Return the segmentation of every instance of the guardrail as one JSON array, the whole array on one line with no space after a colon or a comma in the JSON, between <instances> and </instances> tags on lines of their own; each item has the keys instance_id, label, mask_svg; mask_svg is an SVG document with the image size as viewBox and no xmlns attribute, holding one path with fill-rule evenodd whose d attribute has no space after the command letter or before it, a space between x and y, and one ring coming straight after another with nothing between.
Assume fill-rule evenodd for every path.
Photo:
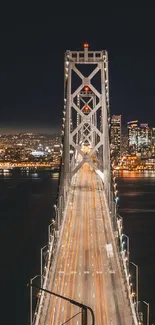
<instances>
[{"instance_id":1,"label":"guardrail","mask_svg":"<svg viewBox=\"0 0 155 325\"><path fill-rule=\"evenodd\" d=\"M50 281L53 273L51 269L52 265L52 262L54 265L54 253L56 249L59 250L60 242L61 244L61 239L64 227L65 222L65 218L69 202L71 193L69 190L68 193L66 200L66 203L64 211L62 211L62 215L61 216L57 216L57 219L61 219L61 226L59 223L60 229L60 230L54 232L55 236L51 236L51 239L49 247L48 259L44 267L43 280L44 278L43 285L43 289L47 289L48 285L48 281ZM46 295L45 291L41 291L40 296L38 297L36 306L32 323L32 325L39 325L40 318L42 314L42 309L44 304L44 300ZM59 208L57 205L57 210L59 210ZM59 236L55 235L58 233L59 233ZM52 259L52 255L53 253L53 257ZM59 241L58 239L59 237Z\"/></svg>"},{"instance_id":2,"label":"guardrail","mask_svg":"<svg viewBox=\"0 0 155 325\"><path fill-rule=\"evenodd\" d=\"M53 250L54 246L54 241L56 240L55 236L51 236L51 241L50 241L48 257L47 261L44 266L43 281L43 286L44 290L46 288L50 270ZM32 323L36 325L40 322L39 321L42 309L45 296L45 292L43 291L41 291L40 295L37 300L37 304L35 310L33 321Z\"/></svg>"},{"instance_id":3,"label":"guardrail","mask_svg":"<svg viewBox=\"0 0 155 325\"><path fill-rule=\"evenodd\" d=\"M134 322L135 325L137 325L139 324L138 317L139 319L139 315L137 315L137 311L135 307L136 306L133 300L132 292L131 291L130 280L130 276L129 271L127 265L128 262L129 264L129 256L126 255L126 250L123 250L121 243L122 243L122 217L120 216L119 215L117 219L118 233L120 243L121 255L122 263L126 280L127 285L127 289L130 305ZM121 223L120 221L121 219Z\"/></svg>"},{"instance_id":4,"label":"guardrail","mask_svg":"<svg viewBox=\"0 0 155 325\"><path fill-rule=\"evenodd\" d=\"M130 285L128 285L127 286L126 290L127 289L130 305L131 310L134 323L134 325L138 325L139 324L135 307L135 305L133 302L132 296L130 290ZM116 238L114 236L114 231L115 225L112 224L113 220L111 215L110 212L107 200L105 193L104 192L104 197L106 209L107 214L109 219L109 223L111 228L111 230L113 234L113 238L114 244L117 250ZM121 253L121 257L123 268L123 270L122 271L124 272L126 279L126 281L127 285L129 282L129 273L128 275L126 260L127 262L126 255L124 259L123 250ZM122 217L121 217L119 217L117 221L118 234L120 242L121 244L122 238L122 222L120 224L120 218L121 218L121 222L122 221ZM117 251L116 257L121 268L121 263L120 265L118 250Z\"/></svg>"}]
</instances>

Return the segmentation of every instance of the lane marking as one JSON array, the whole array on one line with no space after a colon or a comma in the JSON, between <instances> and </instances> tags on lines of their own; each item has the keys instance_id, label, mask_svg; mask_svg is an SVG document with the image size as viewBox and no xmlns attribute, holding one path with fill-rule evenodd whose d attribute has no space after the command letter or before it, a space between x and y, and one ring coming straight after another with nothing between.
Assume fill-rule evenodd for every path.
<instances>
[{"instance_id":1,"label":"lane marking","mask_svg":"<svg viewBox=\"0 0 155 325\"><path fill-rule=\"evenodd\" d=\"M78 273L76 272L78 271L72 271L69 273L74 274Z\"/></svg>"},{"instance_id":2,"label":"lane marking","mask_svg":"<svg viewBox=\"0 0 155 325\"><path fill-rule=\"evenodd\" d=\"M108 244L106 244L107 257L110 258L112 258L114 256L112 244L110 243Z\"/></svg>"}]
</instances>

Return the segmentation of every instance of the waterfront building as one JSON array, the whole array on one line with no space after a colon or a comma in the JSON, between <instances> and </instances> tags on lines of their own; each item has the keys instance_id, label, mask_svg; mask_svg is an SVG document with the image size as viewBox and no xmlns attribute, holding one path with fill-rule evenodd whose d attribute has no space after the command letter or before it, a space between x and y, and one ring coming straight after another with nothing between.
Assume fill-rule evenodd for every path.
<instances>
[{"instance_id":1,"label":"waterfront building","mask_svg":"<svg viewBox=\"0 0 155 325\"><path fill-rule=\"evenodd\" d=\"M111 152L113 156L116 160L118 160L120 159L121 151L121 115L113 115L111 119L111 125L110 136L111 148Z\"/></svg>"}]
</instances>

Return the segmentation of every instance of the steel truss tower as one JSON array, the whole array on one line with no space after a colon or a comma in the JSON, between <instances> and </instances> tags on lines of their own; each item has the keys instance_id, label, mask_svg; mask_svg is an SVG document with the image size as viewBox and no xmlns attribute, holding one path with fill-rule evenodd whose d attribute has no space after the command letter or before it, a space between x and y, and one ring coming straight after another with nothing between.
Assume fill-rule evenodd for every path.
<instances>
[{"instance_id":1,"label":"steel truss tower","mask_svg":"<svg viewBox=\"0 0 155 325\"><path fill-rule=\"evenodd\" d=\"M110 151L109 130L110 124L109 101L108 63L108 56L107 51L89 51L88 44L84 44L84 51L66 51L65 56L64 68L65 72L64 83L64 101L63 134L64 139L63 144L63 156L62 160L63 172L63 177L66 182L70 182L72 177L82 166L86 161L98 173L103 180L106 194L109 198L110 192L111 177L110 168Z\"/></svg>"}]
</instances>

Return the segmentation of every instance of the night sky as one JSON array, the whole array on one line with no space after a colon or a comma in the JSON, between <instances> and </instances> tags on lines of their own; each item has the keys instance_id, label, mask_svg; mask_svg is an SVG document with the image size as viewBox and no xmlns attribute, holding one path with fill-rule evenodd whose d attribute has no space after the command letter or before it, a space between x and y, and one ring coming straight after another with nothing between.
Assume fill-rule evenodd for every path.
<instances>
[{"instance_id":1,"label":"night sky","mask_svg":"<svg viewBox=\"0 0 155 325\"><path fill-rule=\"evenodd\" d=\"M103 13L99 16L92 17L88 16L50 16L38 17L38 15L31 17L27 17L26 13L18 19L9 19L3 25L0 32L1 41L0 64L1 69L0 76L0 133L4 132L21 131L40 131L52 133L60 128L61 122L63 103L63 89L64 79L63 75L64 63L64 54L65 50L78 50L83 49L83 44L86 40L90 45L90 50L98 50L107 49L109 56L110 102L111 114L122 114L123 122L125 123L130 120L137 119L141 122L155 126L155 40L154 31L155 27L154 18L154 10L142 9L130 9L123 10L118 8Z\"/></svg>"}]
</instances>

